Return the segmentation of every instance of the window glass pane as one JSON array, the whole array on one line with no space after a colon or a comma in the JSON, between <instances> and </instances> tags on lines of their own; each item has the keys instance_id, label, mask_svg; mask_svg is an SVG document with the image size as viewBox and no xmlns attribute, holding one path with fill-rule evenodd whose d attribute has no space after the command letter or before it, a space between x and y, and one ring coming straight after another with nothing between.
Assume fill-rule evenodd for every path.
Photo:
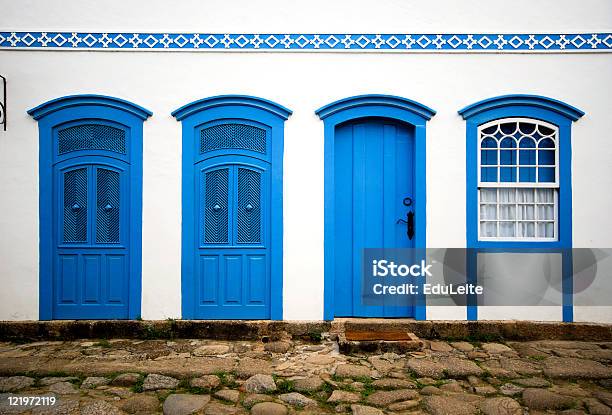
<instances>
[{"instance_id":1,"label":"window glass pane","mask_svg":"<svg viewBox=\"0 0 612 415\"><path fill-rule=\"evenodd\" d=\"M521 237L535 237L535 223L533 222L519 222L518 225L518 236Z\"/></svg>"},{"instance_id":2,"label":"window glass pane","mask_svg":"<svg viewBox=\"0 0 612 415\"><path fill-rule=\"evenodd\" d=\"M520 220L531 220L535 219L534 213L535 215L535 209L534 205L519 205L518 208L518 215L517 219Z\"/></svg>"},{"instance_id":3,"label":"window glass pane","mask_svg":"<svg viewBox=\"0 0 612 415\"><path fill-rule=\"evenodd\" d=\"M528 188L526 189L517 189L517 201L520 203L533 203L534 201L534 189Z\"/></svg>"},{"instance_id":4,"label":"window glass pane","mask_svg":"<svg viewBox=\"0 0 612 415\"><path fill-rule=\"evenodd\" d=\"M481 165L497 165L497 150L481 150Z\"/></svg>"},{"instance_id":5,"label":"window glass pane","mask_svg":"<svg viewBox=\"0 0 612 415\"><path fill-rule=\"evenodd\" d=\"M536 163L536 151L534 150L520 150L519 153L519 164L522 165L535 165Z\"/></svg>"},{"instance_id":6,"label":"window glass pane","mask_svg":"<svg viewBox=\"0 0 612 415\"><path fill-rule=\"evenodd\" d=\"M490 137L486 137L488 138L483 139L481 143L481 148L491 148L496 149L497 147L497 141L494 139Z\"/></svg>"},{"instance_id":7,"label":"window glass pane","mask_svg":"<svg viewBox=\"0 0 612 415\"><path fill-rule=\"evenodd\" d=\"M555 148L555 144L553 140L549 138L546 138L539 141L538 146L540 148Z\"/></svg>"},{"instance_id":8,"label":"window glass pane","mask_svg":"<svg viewBox=\"0 0 612 415\"><path fill-rule=\"evenodd\" d=\"M481 189L480 192L480 200L483 202L496 202L497 200L497 189Z\"/></svg>"},{"instance_id":9,"label":"window glass pane","mask_svg":"<svg viewBox=\"0 0 612 415\"><path fill-rule=\"evenodd\" d=\"M552 205L538 205L537 211L538 219L543 220L554 220L554 206Z\"/></svg>"},{"instance_id":10,"label":"window glass pane","mask_svg":"<svg viewBox=\"0 0 612 415\"><path fill-rule=\"evenodd\" d=\"M506 137L500 143L500 147L503 148L517 148L516 141L514 138Z\"/></svg>"},{"instance_id":11,"label":"window glass pane","mask_svg":"<svg viewBox=\"0 0 612 415\"><path fill-rule=\"evenodd\" d=\"M520 122L519 125L519 130L522 134L526 135L530 135L534 133L536 129L536 125L532 123Z\"/></svg>"},{"instance_id":12,"label":"window glass pane","mask_svg":"<svg viewBox=\"0 0 612 415\"><path fill-rule=\"evenodd\" d=\"M554 203L554 193L555 193L554 189L537 189L537 201L541 203Z\"/></svg>"},{"instance_id":13,"label":"window glass pane","mask_svg":"<svg viewBox=\"0 0 612 415\"><path fill-rule=\"evenodd\" d=\"M501 203L514 203L516 198L516 190L513 188L500 188L499 191L499 198Z\"/></svg>"},{"instance_id":14,"label":"window glass pane","mask_svg":"<svg viewBox=\"0 0 612 415\"><path fill-rule=\"evenodd\" d=\"M550 168L546 167L547 168L539 168L538 171L538 181L541 182L555 182L555 169L554 167Z\"/></svg>"},{"instance_id":15,"label":"window glass pane","mask_svg":"<svg viewBox=\"0 0 612 415\"><path fill-rule=\"evenodd\" d=\"M513 165L517 164L516 155L517 157L516 150L501 150L500 153L500 164L503 165Z\"/></svg>"},{"instance_id":16,"label":"window glass pane","mask_svg":"<svg viewBox=\"0 0 612 415\"><path fill-rule=\"evenodd\" d=\"M538 125L538 131L544 136L552 135L554 132L555 131L550 128L546 127L542 125Z\"/></svg>"},{"instance_id":17,"label":"window glass pane","mask_svg":"<svg viewBox=\"0 0 612 415\"><path fill-rule=\"evenodd\" d=\"M538 222L537 227L537 236L540 237L550 238L554 237L554 224L551 222Z\"/></svg>"},{"instance_id":18,"label":"window glass pane","mask_svg":"<svg viewBox=\"0 0 612 415\"><path fill-rule=\"evenodd\" d=\"M521 138L521 139L519 143L519 147L522 148L535 148L536 146L535 142L532 138L526 137Z\"/></svg>"},{"instance_id":19,"label":"window glass pane","mask_svg":"<svg viewBox=\"0 0 612 415\"><path fill-rule=\"evenodd\" d=\"M500 168L500 181L503 182L516 182L516 168L512 167L511 168L503 167L505 168Z\"/></svg>"},{"instance_id":20,"label":"window glass pane","mask_svg":"<svg viewBox=\"0 0 612 415\"><path fill-rule=\"evenodd\" d=\"M484 204L480 206L480 217L481 219L494 220L497 218L497 205L492 204Z\"/></svg>"},{"instance_id":21,"label":"window glass pane","mask_svg":"<svg viewBox=\"0 0 612 415\"><path fill-rule=\"evenodd\" d=\"M495 222L480 222L480 235L484 237L493 237L497 236L497 229L496 231L497 223Z\"/></svg>"},{"instance_id":22,"label":"window glass pane","mask_svg":"<svg viewBox=\"0 0 612 415\"><path fill-rule=\"evenodd\" d=\"M500 126L501 131L505 134L507 135L511 135L515 133L517 131L517 127L518 127L516 122L505 122L507 123L502 123Z\"/></svg>"},{"instance_id":23,"label":"window glass pane","mask_svg":"<svg viewBox=\"0 0 612 415\"><path fill-rule=\"evenodd\" d=\"M515 237L515 222L500 222L499 224L499 228L500 236L503 237Z\"/></svg>"},{"instance_id":24,"label":"window glass pane","mask_svg":"<svg viewBox=\"0 0 612 415\"><path fill-rule=\"evenodd\" d=\"M512 220L516 218L516 206L514 205L499 205L499 215L500 219L505 220Z\"/></svg>"},{"instance_id":25,"label":"window glass pane","mask_svg":"<svg viewBox=\"0 0 612 415\"><path fill-rule=\"evenodd\" d=\"M484 182L497 182L497 169L496 167L492 168L488 167L489 168L481 168L481 181Z\"/></svg>"},{"instance_id":26,"label":"window glass pane","mask_svg":"<svg viewBox=\"0 0 612 415\"><path fill-rule=\"evenodd\" d=\"M535 172L536 168L534 167L520 167L519 170L519 181L522 182L535 182L535 176L536 176Z\"/></svg>"},{"instance_id":27,"label":"window glass pane","mask_svg":"<svg viewBox=\"0 0 612 415\"><path fill-rule=\"evenodd\" d=\"M539 150L538 153L538 164L541 165L555 165L555 151L553 150Z\"/></svg>"},{"instance_id":28,"label":"window glass pane","mask_svg":"<svg viewBox=\"0 0 612 415\"><path fill-rule=\"evenodd\" d=\"M498 127L498 125L496 124L482 130L482 133L485 134L492 134L496 132Z\"/></svg>"}]
</instances>

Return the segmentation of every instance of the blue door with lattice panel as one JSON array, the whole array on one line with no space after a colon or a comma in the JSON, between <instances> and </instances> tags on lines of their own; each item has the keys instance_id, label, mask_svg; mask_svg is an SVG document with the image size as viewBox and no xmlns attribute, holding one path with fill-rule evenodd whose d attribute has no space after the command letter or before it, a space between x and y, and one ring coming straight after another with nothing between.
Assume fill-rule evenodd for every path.
<instances>
[{"instance_id":1,"label":"blue door with lattice panel","mask_svg":"<svg viewBox=\"0 0 612 415\"><path fill-rule=\"evenodd\" d=\"M39 136L39 215L40 246L39 315L40 320L61 319L134 319L141 317L142 185L142 156L143 122L152 114L149 110L117 97L89 94L63 96L51 100L27 111L38 122Z\"/></svg>"},{"instance_id":2,"label":"blue door with lattice panel","mask_svg":"<svg viewBox=\"0 0 612 415\"><path fill-rule=\"evenodd\" d=\"M221 95L201 99L187 104L171 113L182 125L182 318L187 319L267 319L282 320L283 300L283 179L284 124L292 112L286 108L267 99L243 95Z\"/></svg>"},{"instance_id":3,"label":"blue door with lattice panel","mask_svg":"<svg viewBox=\"0 0 612 415\"><path fill-rule=\"evenodd\" d=\"M269 130L265 126L243 121L224 121L205 125L199 132L198 157L194 166L195 182L196 219L199 224L195 249L196 291L196 318L225 319L270 319L270 159Z\"/></svg>"},{"instance_id":4,"label":"blue door with lattice panel","mask_svg":"<svg viewBox=\"0 0 612 415\"><path fill-rule=\"evenodd\" d=\"M55 162L53 166L53 234L54 244L53 267L53 319L115 319L128 318L130 246L129 223L130 188L130 165L128 157L127 130L119 125L96 122L63 125L55 131Z\"/></svg>"}]
</instances>

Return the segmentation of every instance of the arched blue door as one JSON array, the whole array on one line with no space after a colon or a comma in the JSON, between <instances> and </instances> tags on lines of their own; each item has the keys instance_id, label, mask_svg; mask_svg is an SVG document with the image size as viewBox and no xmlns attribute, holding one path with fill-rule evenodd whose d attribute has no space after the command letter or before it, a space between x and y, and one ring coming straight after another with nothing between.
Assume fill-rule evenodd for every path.
<instances>
[{"instance_id":1,"label":"arched blue door","mask_svg":"<svg viewBox=\"0 0 612 415\"><path fill-rule=\"evenodd\" d=\"M228 95L207 98L188 104L172 113L182 124L182 152L183 164L182 189L182 317L188 319L282 319L283 246L282 229L282 179L284 122L292 112L277 104L260 98L237 95Z\"/></svg>"},{"instance_id":2,"label":"arched blue door","mask_svg":"<svg viewBox=\"0 0 612 415\"><path fill-rule=\"evenodd\" d=\"M130 180L131 176L126 144L126 130L118 126L113 126L95 121L57 128L57 157L53 167L54 187L53 225L54 230L53 305L53 317L59 319L79 319L128 318L129 268L131 251L129 205L131 190Z\"/></svg>"},{"instance_id":3,"label":"arched blue door","mask_svg":"<svg viewBox=\"0 0 612 415\"><path fill-rule=\"evenodd\" d=\"M134 104L116 98L93 95L67 96L50 101L28 112L39 122L40 142L40 319L119 319L140 317L141 255L142 157L142 121L152 113Z\"/></svg>"},{"instance_id":4,"label":"arched blue door","mask_svg":"<svg viewBox=\"0 0 612 415\"><path fill-rule=\"evenodd\" d=\"M336 257L335 266L335 316L390 317L413 317L413 304L405 303L407 296L401 299L405 302L381 306L362 305L362 254L364 248L405 248L414 247L414 238L410 239L406 231L406 224L397 219L405 219L410 208L404 205L404 198L414 199L414 129L404 124L380 118L365 118L342 124L336 128L335 141L335 166L334 173L336 190L335 197L335 236L334 240Z\"/></svg>"},{"instance_id":5,"label":"arched blue door","mask_svg":"<svg viewBox=\"0 0 612 415\"><path fill-rule=\"evenodd\" d=\"M415 306L398 307L394 305L365 308L357 304L361 300L357 282L355 264L359 249L367 247L381 248L394 246L424 248L426 244L425 139L425 124L436 112L415 101L395 96L372 94L341 99L318 109L316 113L325 123L325 270L324 319L330 320L337 316L413 316L418 319L425 319L425 309L422 296L417 296ZM406 218L406 208L402 201L413 193L411 206L415 215L413 240L404 240L407 229L397 220ZM352 236L350 242L347 233Z\"/></svg>"},{"instance_id":6,"label":"arched blue door","mask_svg":"<svg viewBox=\"0 0 612 415\"><path fill-rule=\"evenodd\" d=\"M198 237L195 241L196 278L197 318L260 319L270 319L270 235L270 138L269 129L239 120L224 120L223 122L204 126L200 132L200 151L194 165L195 184L197 183L195 200L197 205L195 212L198 223Z\"/></svg>"}]
</instances>

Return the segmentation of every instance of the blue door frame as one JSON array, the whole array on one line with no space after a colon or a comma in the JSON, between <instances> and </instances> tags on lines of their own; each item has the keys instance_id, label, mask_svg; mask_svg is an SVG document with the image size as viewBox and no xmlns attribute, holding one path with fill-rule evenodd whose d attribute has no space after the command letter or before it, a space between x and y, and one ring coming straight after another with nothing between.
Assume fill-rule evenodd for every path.
<instances>
[{"instance_id":1,"label":"blue door frame","mask_svg":"<svg viewBox=\"0 0 612 415\"><path fill-rule=\"evenodd\" d=\"M466 273L469 283L477 283L476 279L477 259L478 253L497 252L512 252L516 253L527 252L560 253L562 258L562 317L564 322L573 322L573 293L572 218L571 125L586 113L564 102L544 96L521 94L511 94L484 99L457 111L466 122L466 239L468 250L466 265ZM558 233L558 241L479 241L478 233L478 127L486 122L509 117L524 117L548 122L559 127L559 143L558 147L559 157L559 192ZM478 309L476 295L468 296L467 320L478 320Z\"/></svg>"},{"instance_id":2,"label":"blue door frame","mask_svg":"<svg viewBox=\"0 0 612 415\"><path fill-rule=\"evenodd\" d=\"M206 98L188 104L171 113L177 120L182 122L182 315L183 319L282 319L283 253L283 204L282 197L284 122L291 115L291 111L273 102L260 98L241 95L225 95ZM242 247L203 243L200 239L200 231L203 221L198 198L200 183L196 183L196 169L203 174L219 167L226 169L231 180L243 168L253 172L261 172L263 194L268 193L269 197L262 201L263 227L268 226L268 244L261 247L250 245ZM256 249L268 249L269 265L266 286L260 296L265 298L265 307L250 307L240 303L238 307L225 306L209 301L214 307L207 307L206 297L211 295L210 290L219 288L229 274L229 264L223 270L218 263L202 262L202 256L219 257L232 248L236 255L254 254L254 260L259 258ZM202 152L201 133L207 126L221 125L225 123L251 125L266 130L267 150L258 155L240 146L222 146L217 150ZM200 273L196 268L196 250L200 258L200 266L208 267L218 273L218 286L213 284L209 286L199 277ZM235 212L240 205L239 201L232 207L227 203L229 225ZM243 295L243 303L245 293L243 289L231 294L236 297ZM232 233L236 228L230 226L228 241L231 245ZM214 206L218 212L227 207L220 203ZM237 267L246 267L241 259ZM265 201L269 204L268 209L264 205Z\"/></svg>"},{"instance_id":3,"label":"blue door frame","mask_svg":"<svg viewBox=\"0 0 612 415\"><path fill-rule=\"evenodd\" d=\"M84 318L140 318L141 291L142 158L142 122L153 114L142 107L118 98L96 95L75 95L54 99L28 111L31 116L39 122L39 176L40 258L39 317L42 321L57 318L79 319ZM91 266L95 276L97 272L106 273L108 286L104 287L100 276L89 281L94 287L76 281L75 296L80 302L73 307L59 307L54 279L60 249L72 249L67 245L57 243L61 240L56 222L62 187L59 174L67 170L79 169L87 171L86 179L90 193L97 186L95 174L103 171L111 175L118 174L121 192L120 215L129 225L119 225L120 245L92 243L94 225L89 223L88 239L93 246L83 246L83 249L93 249L90 263L78 265L85 272L87 266ZM126 155L122 155L105 150L78 150L59 156L57 132L60 128L84 124L105 125L114 127L125 132ZM127 279L114 288L120 290L112 292L107 278L116 278L122 273L127 273ZM86 297L100 295L106 304L94 307L88 306ZM105 270L94 260L105 255L107 259ZM115 262L125 252L128 264ZM88 205L96 198L90 195ZM106 211L112 211L112 207L105 207ZM81 274L74 278L84 278Z\"/></svg>"},{"instance_id":4,"label":"blue door frame","mask_svg":"<svg viewBox=\"0 0 612 415\"><path fill-rule=\"evenodd\" d=\"M337 126L348 121L372 117L389 119L414 126L414 208L416 217L415 232L415 248L426 248L426 123L434 115L435 111L419 103L405 98L393 96L372 94L351 97L339 100L318 109L316 113L324 123L324 200L325 211L324 216L324 270L325 274L324 291L324 320L334 320L335 262L336 254L334 244L336 230L335 219L336 215L334 199L336 191L334 174L335 164L335 138ZM418 298L415 310L415 318L422 321L427 317L423 298Z\"/></svg>"}]
</instances>

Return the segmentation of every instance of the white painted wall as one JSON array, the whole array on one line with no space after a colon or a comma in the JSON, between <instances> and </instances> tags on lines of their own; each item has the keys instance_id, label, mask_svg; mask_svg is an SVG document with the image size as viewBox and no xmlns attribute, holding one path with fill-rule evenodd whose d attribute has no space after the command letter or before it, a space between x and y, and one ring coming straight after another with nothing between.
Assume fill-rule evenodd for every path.
<instances>
[{"instance_id":1,"label":"white painted wall","mask_svg":"<svg viewBox=\"0 0 612 415\"><path fill-rule=\"evenodd\" d=\"M295 111L285 130L284 223L284 315L286 319L322 319L323 310L323 126L313 110L336 99L364 93L394 94L412 99L438 110L428 127L427 243L431 247L465 247L465 124L456 110L483 98L510 93L532 93L560 99L587 112L573 127L573 226L575 247L612 247L612 197L606 189L612 188L612 147L609 136L612 129L612 54L469 54L253 53L172 53L146 52L0 51L0 72L8 78L8 131L0 133L0 272L3 282L0 294L0 320L38 319L38 135L36 122L26 114L26 110L50 99L70 94L97 93L124 98L153 111L154 115L144 124L143 289L142 317L146 319L180 318L180 125L169 112L195 99L220 94L248 94L270 99ZM268 2L224 1L167 3L160 0L101 3L92 0L55 2L0 0L0 28L12 30L154 31L267 32L413 32L612 31L612 3L606 0L572 1L518 1L510 9L504 1L434 2L388 0L376 2L357 1L292 3L277 1ZM457 310L440 307L429 311L432 318L457 318ZM580 311L581 320L612 320L610 313Z\"/></svg>"},{"instance_id":2,"label":"white painted wall","mask_svg":"<svg viewBox=\"0 0 612 415\"><path fill-rule=\"evenodd\" d=\"M475 32L479 33L530 32L592 32L609 31L611 27L612 3L608 0L513 0L511 4L504 0L438 0L434 1L412 0L310 0L306 2L292 2L284 0L181 0L172 2L164 0L108 0L104 2L93 0L0 0L0 26L20 30L34 30L41 28L51 31L59 30L88 31L147 31L265 33L285 32L300 33L336 33L340 32L369 33L373 32L394 33Z\"/></svg>"}]
</instances>

